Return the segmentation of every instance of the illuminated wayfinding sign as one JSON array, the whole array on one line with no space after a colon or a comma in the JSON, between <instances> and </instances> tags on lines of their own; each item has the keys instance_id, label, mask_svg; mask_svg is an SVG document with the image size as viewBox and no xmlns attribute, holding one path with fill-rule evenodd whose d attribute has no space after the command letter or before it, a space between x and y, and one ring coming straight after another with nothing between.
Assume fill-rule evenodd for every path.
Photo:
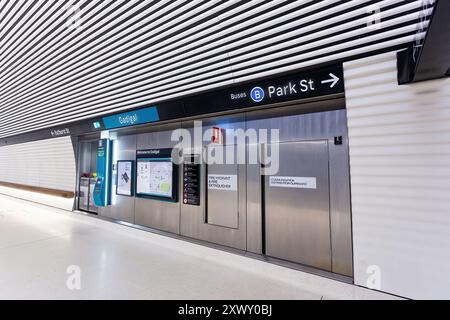
<instances>
[{"instance_id":1,"label":"illuminated wayfinding sign","mask_svg":"<svg viewBox=\"0 0 450 320\"><path fill-rule=\"evenodd\" d=\"M326 67L265 78L265 79L238 84L231 87L219 89L201 93L171 101L161 102L156 105L146 105L142 109L86 120L71 124L66 127L59 127L47 129L5 139L0 139L0 144L9 144L20 143L55 137L67 136L71 135L75 136L93 132L155 123L159 122L191 117L195 117L228 111L236 111L254 107L260 107L276 103L301 100L326 96L343 95L345 91L342 63ZM219 127L214 129L213 144L224 144Z\"/></svg>"},{"instance_id":2,"label":"illuminated wayfinding sign","mask_svg":"<svg viewBox=\"0 0 450 320\"><path fill-rule=\"evenodd\" d=\"M95 185L93 197L94 198L94 202L97 207L105 207L110 205L110 183L111 185L110 176L112 152L112 142L107 139L102 139L98 141L97 156L97 179Z\"/></svg>"},{"instance_id":3,"label":"illuminated wayfinding sign","mask_svg":"<svg viewBox=\"0 0 450 320\"><path fill-rule=\"evenodd\" d=\"M157 107L151 107L142 109L124 113L110 116L103 118L103 122L105 129L112 129L144 124L156 122L160 121L160 119ZM95 128L96 124L100 127L100 123L96 122L98 123L93 123Z\"/></svg>"},{"instance_id":4,"label":"illuminated wayfinding sign","mask_svg":"<svg viewBox=\"0 0 450 320\"><path fill-rule=\"evenodd\" d=\"M244 104L254 106L279 102L289 101L342 93L344 92L344 81L342 64L334 66L312 71L274 79L261 81L248 85L246 85L241 88L230 89L228 96L229 103L236 105Z\"/></svg>"}]
</instances>

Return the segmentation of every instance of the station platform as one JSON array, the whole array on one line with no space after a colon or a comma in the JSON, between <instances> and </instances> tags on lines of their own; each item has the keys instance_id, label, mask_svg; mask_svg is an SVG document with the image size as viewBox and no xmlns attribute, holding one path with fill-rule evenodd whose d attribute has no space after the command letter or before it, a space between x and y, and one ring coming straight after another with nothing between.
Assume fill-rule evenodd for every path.
<instances>
[{"instance_id":1,"label":"station platform","mask_svg":"<svg viewBox=\"0 0 450 320\"><path fill-rule=\"evenodd\" d=\"M64 299L89 300L93 299L140 300L260 300L391 299L397 299L392 296L242 256L139 230L91 217L0 195L0 299Z\"/></svg>"}]
</instances>

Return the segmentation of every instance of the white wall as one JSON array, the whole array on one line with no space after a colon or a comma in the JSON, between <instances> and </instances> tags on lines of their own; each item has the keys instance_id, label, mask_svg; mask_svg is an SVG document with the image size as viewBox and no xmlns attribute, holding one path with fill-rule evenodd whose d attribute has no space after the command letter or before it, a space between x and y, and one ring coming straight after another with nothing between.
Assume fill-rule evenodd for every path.
<instances>
[{"instance_id":1,"label":"white wall","mask_svg":"<svg viewBox=\"0 0 450 320\"><path fill-rule=\"evenodd\" d=\"M59 138L1 147L0 148L0 182L6 182L73 192L75 191L76 179L76 166L75 157L70 136ZM21 198L71 210L74 199L63 199L64 201L55 197L40 195L10 188L0 187L0 193L6 194Z\"/></svg>"},{"instance_id":2,"label":"white wall","mask_svg":"<svg viewBox=\"0 0 450 320\"><path fill-rule=\"evenodd\" d=\"M355 267L355 280L357 285L367 286L367 267L374 265L381 267L381 290L413 299L443 298L450 299L450 78L402 86L397 85L396 53L392 52L344 64L346 86L350 147Z\"/></svg>"},{"instance_id":3,"label":"white wall","mask_svg":"<svg viewBox=\"0 0 450 320\"><path fill-rule=\"evenodd\" d=\"M0 194L25 200L38 203L57 208L69 211L73 211L74 199L71 199L44 194L33 192L12 188L0 186ZM1 199L0 204L1 206Z\"/></svg>"}]
</instances>

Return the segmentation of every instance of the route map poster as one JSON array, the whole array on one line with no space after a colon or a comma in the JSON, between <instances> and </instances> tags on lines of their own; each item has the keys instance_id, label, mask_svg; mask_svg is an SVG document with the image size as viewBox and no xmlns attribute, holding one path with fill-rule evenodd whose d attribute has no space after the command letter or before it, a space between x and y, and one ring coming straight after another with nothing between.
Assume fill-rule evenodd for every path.
<instances>
[{"instance_id":1,"label":"route map poster","mask_svg":"<svg viewBox=\"0 0 450 320\"><path fill-rule=\"evenodd\" d=\"M150 149L148 150L138 150L136 158L136 196L140 197L158 199L165 201L178 201L177 182L178 184L178 171L177 166L173 163L172 154L173 149Z\"/></svg>"},{"instance_id":2,"label":"route map poster","mask_svg":"<svg viewBox=\"0 0 450 320\"><path fill-rule=\"evenodd\" d=\"M159 197L172 198L173 180L173 165L171 159L166 159L166 161L147 159L138 159L137 170L137 194L146 195Z\"/></svg>"}]
</instances>

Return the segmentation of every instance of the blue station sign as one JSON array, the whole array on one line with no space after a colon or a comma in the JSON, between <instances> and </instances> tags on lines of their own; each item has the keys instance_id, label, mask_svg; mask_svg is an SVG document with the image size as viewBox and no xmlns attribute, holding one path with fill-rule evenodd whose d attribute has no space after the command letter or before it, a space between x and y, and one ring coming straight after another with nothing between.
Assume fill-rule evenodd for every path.
<instances>
[{"instance_id":1,"label":"blue station sign","mask_svg":"<svg viewBox=\"0 0 450 320\"><path fill-rule=\"evenodd\" d=\"M156 122L160 121L160 118L157 107L151 107L147 108L138 110L110 116L106 117L102 119L105 129L113 129L132 126L150 123Z\"/></svg>"}]
</instances>

